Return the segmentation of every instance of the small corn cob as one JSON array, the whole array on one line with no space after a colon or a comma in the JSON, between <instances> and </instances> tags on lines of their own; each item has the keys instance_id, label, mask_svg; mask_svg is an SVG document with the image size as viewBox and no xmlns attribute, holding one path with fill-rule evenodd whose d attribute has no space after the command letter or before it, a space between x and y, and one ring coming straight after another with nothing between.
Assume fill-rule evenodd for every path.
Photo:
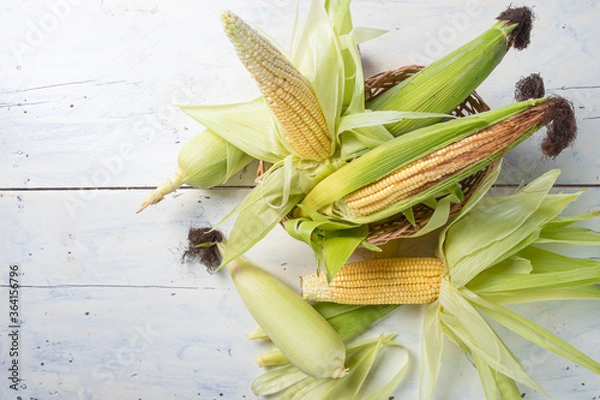
<instances>
[{"instance_id":1,"label":"small corn cob","mask_svg":"<svg viewBox=\"0 0 600 400\"><path fill-rule=\"evenodd\" d=\"M140 207L138 214L150 205L158 203L168 194L174 191L184 184L197 188L207 189L224 182L251 162L253 158L234 146L230 144L208 128L194 137L182 147L178 156L178 166L172 177L163 183L148 195Z\"/></svg>"},{"instance_id":2,"label":"small corn cob","mask_svg":"<svg viewBox=\"0 0 600 400\"><path fill-rule=\"evenodd\" d=\"M320 161L330 156L332 145L328 127L317 98L309 82L279 50L235 14L226 11L222 15L222 20L226 34L232 42L241 61L254 78L266 102L281 125L288 142L300 157L311 160Z\"/></svg>"},{"instance_id":3,"label":"small corn cob","mask_svg":"<svg viewBox=\"0 0 600 400\"><path fill-rule=\"evenodd\" d=\"M521 50L527 46L532 23L532 11L525 7L507 9L497 17L498 21L492 27L476 38L433 63L424 69L371 102L368 107L375 110L394 110L445 113L450 113L478 87L500 63L511 46ZM414 129L436 123L434 119L406 119L386 126L391 133L396 136Z\"/></svg>"},{"instance_id":4,"label":"small corn cob","mask_svg":"<svg viewBox=\"0 0 600 400\"><path fill-rule=\"evenodd\" d=\"M325 274L313 274L301 277L302 296L308 301L327 302L333 302L343 304L424 304L434 302L439 295L444 263L438 258L418 258L394 258L378 259L346 264L328 284Z\"/></svg>"}]
</instances>

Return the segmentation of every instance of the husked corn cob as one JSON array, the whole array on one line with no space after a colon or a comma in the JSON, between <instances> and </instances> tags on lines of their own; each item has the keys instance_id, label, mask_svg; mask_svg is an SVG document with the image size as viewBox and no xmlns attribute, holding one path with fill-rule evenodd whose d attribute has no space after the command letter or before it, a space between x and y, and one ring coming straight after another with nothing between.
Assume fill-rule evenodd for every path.
<instances>
[{"instance_id":1,"label":"husked corn cob","mask_svg":"<svg viewBox=\"0 0 600 400\"><path fill-rule=\"evenodd\" d=\"M344 197L343 200L349 209L357 215L368 215L381 210L398 201L404 199L429 188L448 177L505 149L522 134L540 123L544 116L543 107L537 107L480 131L404 166L382 178Z\"/></svg>"},{"instance_id":2,"label":"husked corn cob","mask_svg":"<svg viewBox=\"0 0 600 400\"><path fill-rule=\"evenodd\" d=\"M266 102L281 125L289 143L301 158L318 161L329 157L332 145L327 124L317 98L309 82L279 50L246 23L233 13L226 11L221 16L226 33L233 44L240 59L255 80Z\"/></svg>"},{"instance_id":3,"label":"husked corn cob","mask_svg":"<svg viewBox=\"0 0 600 400\"><path fill-rule=\"evenodd\" d=\"M440 259L434 258L393 258L379 259L346 264L335 276L328 285L325 273L313 274L301 277L302 296L309 301L330 302L345 304L424 304L433 302L438 299L444 265Z\"/></svg>"}]
</instances>

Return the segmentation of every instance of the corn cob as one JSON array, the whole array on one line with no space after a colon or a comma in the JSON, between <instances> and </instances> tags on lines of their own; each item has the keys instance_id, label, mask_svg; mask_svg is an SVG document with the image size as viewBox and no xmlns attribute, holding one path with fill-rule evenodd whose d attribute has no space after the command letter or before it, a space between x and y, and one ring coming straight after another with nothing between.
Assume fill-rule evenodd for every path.
<instances>
[{"instance_id":1,"label":"corn cob","mask_svg":"<svg viewBox=\"0 0 600 400\"><path fill-rule=\"evenodd\" d=\"M351 212L365 216L384 209L390 205L427 189L458 172L482 161L505 149L521 135L540 123L544 115L544 110L543 106L537 106L513 117L478 132L406 165L378 180L344 197L343 201Z\"/></svg>"},{"instance_id":2,"label":"corn cob","mask_svg":"<svg viewBox=\"0 0 600 400\"><path fill-rule=\"evenodd\" d=\"M344 304L424 304L434 302L439 295L444 263L438 258L414 258L394 258L378 259L346 264L328 284L325 274L313 274L301 277L302 296L308 301L329 302Z\"/></svg>"},{"instance_id":3,"label":"corn cob","mask_svg":"<svg viewBox=\"0 0 600 400\"><path fill-rule=\"evenodd\" d=\"M309 82L279 50L241 19L231 12L224 12L221 17L227 35L233 44L240 59L256 81L261 92L266 102L281 125L288 142L300 157L311 160L320 161L330 156L332 146L328 126L316 96Z\"/></svg>"},{"instance_id":4,"label":"corn cob","mask_svg":"<svg viewBox=\"0 0 600 400\"><path fill-rule=\"evenodd\" d=\"M500 63L507 52L513 46L520 50L527 46L532 23L532 12L526 7L510 8L497 17L498 21L488 30L473 40L431 64L426 68L372 101L367 107L377 110L393 110L450 113L478 87ZM414 129L436 123L434 119L406 119L386 126L391 133L396 136Z\"/></svg>"},{"instance_id":5,"label":"corn cob","mask_svg":"<svg viewBox=\"0 0 600 400\"><path fill-rule=\"evenodd\" d=\"M453 184L492 162L544 125L548 126L547 137L542 143L542 149L545 155L554 157L573 140L576 128L570 104L566 100L558 98L547 98L522 102L492 111L443 123L413 131L383 144L349 163L324 179L301 202L307 208L357 223L369 223L389 217L423 200L434 191L447 189Z\"/></svg>"}]
</instances>

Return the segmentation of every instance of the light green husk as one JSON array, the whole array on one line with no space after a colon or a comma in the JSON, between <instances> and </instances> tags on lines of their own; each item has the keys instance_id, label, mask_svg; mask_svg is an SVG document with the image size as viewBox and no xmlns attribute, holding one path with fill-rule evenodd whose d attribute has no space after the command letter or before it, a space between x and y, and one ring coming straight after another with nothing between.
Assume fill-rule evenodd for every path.
<instances>
[{"instance_id":1,"label":"light green husk","mask_svg":"<svg viewBox=\"0 0 600 400\"><path fill-rule=\"evenodd\" d=\"M295 291L273 275L245 259L240 258L227 263L228 268L239 294L248 310L269 337L273 341L292 364L309 376L321 378L338 378L344 376L347 370L344 364L346 356L345 348L342 340L328 322ZM221 252L224 245L220 245Z\"/></svg>"},{"instance_id":2,"label":"light green husk","mask_svg":"<svg viewBox=\"0 0 600 400\"><path fill-rule=\"evenodd\" d=\"M549 193L559 174L555 169L543 175L511 196L481 198L481 192L467 204L461 213L440 235L438 255L447 264L438 301L426 306L423 327L424 334L421 351L420 399L428 399L432 396L442 360L444 333L475 360L487 400L512 399L517 393L515 381L545 393L530 377L481 315L482 313L528 340L600 375L600 364L549 331L505 308L500 304L580 298L600 299L600 262L596 260L581 260L537 247L549 242L580 246L600 246L600 233L575 225L576 222L598 216L597 212L574 217L560 217L561 212L582 193ZM574 235L567 238L559 233L559 227Z\"/></svg>"},{"instance_id":3,"label":"light green husk","mask_svg":"<svg viewBox=\"0 0 600 400\"><path fill-rule=\"evenodd\" d=\"M327 321L338 333L340 337L343 341L347 341L365 330L377 321L384 317L400 306L398 305L368 306L351 306L332 303L316 303L313 306ZM289 361L278 348L275 347L265 352L259 356L255 360L260 367L287 364ZM268 339L268 335L264 334L260 328L253 332L252 338L259 338Z\"/></svg>"},{"instance_id":4,"label":"light green husk","mask_svg":"<svg viewBox=\"0 0 600 400\"><path fill-rule=\"evenodd\" d=\"M366 400L387 399L403 378L408 362L408 355L402 346L393 341L394 335L382 335L377 338L349 344L347 348L347 364L350 370L346 376L336 380L326 379L319 379L308 377L292 365L286 365L275 367L255 379L252 385L252 391L258 396L280 393L280 399L298 399L327 400L331 399ZM381 350L387 346L399 348L405 354L400 364L399 369L386 384L378 388L372 388L370 384L373 371L373 366Z\"/></svg>"}]
</instances>

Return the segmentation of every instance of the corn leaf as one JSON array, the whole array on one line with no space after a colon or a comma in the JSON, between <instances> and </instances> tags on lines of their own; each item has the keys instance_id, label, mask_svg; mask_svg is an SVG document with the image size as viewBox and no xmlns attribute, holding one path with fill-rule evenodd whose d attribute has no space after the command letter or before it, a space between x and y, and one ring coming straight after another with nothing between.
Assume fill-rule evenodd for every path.
<instances>
[{"instance_id":1,"label":"corn leaf","mask_svg":"<svg viewBox=\"0 0 600 400\"><path fill-rule=\"evenodd\" d=\"M423 236L443 226L448 220L452 203L458 203L460 200L454 195L448 195L437 201L433 213L428 222L423 226L416 232L408 237L414 238ZM413 217L413 224L414 222L414 215Z\"/></svg>"},{"instance_id":2,"label":"corn leaf","mask_svg":"<svg viewBox=\"0 0 600 400\"><path fill-rule=\"evenodd\" d=\"M405 119L417 119L440 118L452 117L450 115L434 113L411 112L393 111L377 111L367 110L363 112L345 115L340 118L338 128L338 134L358 128L377 126L388 123L396 122Z\"/></svg>"},{"instance_id":3,"label":"corn leaf","mask_svg":"<svg viewBox=\"0 0 600 400\"><path fill-rule=\"evenodd\" d=\"M482 299L473 293L465 290L463 294L467 299L480 308L487 314L503 325L530 341L586 368L595 373L600 375L600 364L589 357L552 333L527 319L503 307Z\"/></svg>"},{"instance_id":4,"label":"corn leaf","mask_svg":"<svg viewBox=\"0 0 600 400\"><path fill-rule=\"evenodd\" d=\"M565 288L561 287L555 288L539 288L516 290L508 292L478 293L481 298L499 304L510 304L525 303L542 301L581 299L600 300L600 286L596 285L587 285L583 286L576 286Z\"/></svg>"},{"instance_id":5,"label":"corn leaf","mask_svg":"<svg viewBox=\"0 0 600 400\"><path fill-rule=\"evenodd\" d=\"M437 301L425 306L422 333L423 331L420 357L421 363L420 367L419 386L419 399L426 400L432 398L436 383L438 379L443 357L443 348L444 338L439 316L439 302Z\"/></svg>"},{"instance_id":6,"label":"corn leaf","mask_svg":"<svg viewBox=\"0 0 600 400\"><path fill-rule=\"evenodd\" d=\"M383 386L377 390L371 393L367 394L360 394L355 398L358 400L371 400L390 399L392 398L391 394L400 383L406 372L408 366L408 362L405 362L391 380Z\"/></svg>"},{"instance_id":7,"label":"corn leaf","mask_svg":"<svg viewBox=\"0 0 600 400\"><path fill-rule=\"evenodd\" d=\"M472 356L483 387L485 396L487 400L497 400L499 391L495 375L496 372L476 353L473 353Z\"/></svg>"},{"instance_id":8,"label":"corn leaf","mask_svg":"<svg viewBox=\"0 0 600 400\"><path fill-rule=\"evenodd\" d=\"M229 236L228 244L222 266L242 255L261 239L288 214L304 195L298 187L291 187L289 195L285 198L282 193L282 189L286 175L283 168L278 168L250 192L242 202L227 216L219 223L221 224L233 215L238 214Z\"/></svg>"},{"instance_id":9,"label":"corn leaf","mask_svg":"<svg viewBox=\"0 0 600 400\"><path fill-rule=\"evenodd\" d=\"M191 117L210 129L220 137L254 158L274 163L286 157L289 153L277 138L276 129L272 116L266 104L262 100L242 103L223 105L201 105L179 106L182 110Z\"/></svg>"},{"instance_id":10,"label":"corn leaf","mask_svg":"<svg viewBox=\"0 0 600 400\"><path fill-rule=\"evenodd\" d=\"M368 226L363 225L356 228L332 231L325 231L323 243L324 255L324 264L326 271L328 281L331 281L336 274L340 270L356 249L367 236L369 232Z\"/></svg>"},{"instance_id":11,"label":"corn leaf","mask_svg":"<svg viewBox=\"0 0 600 400\"><path fill-rule=\"evenodd\" d=\"M503 399L515 399L522 398L519 390L514 380L501 373L496 373L496 378L501 397Z\"/></svg>"},{"instance_id":12,"label":"corn leaf","mask_svg":"<svg viewBox=\"0 0 600 400\"><path fill-rule=\"evenodd\" d=\"M378 305L372 306L360 306L358 308L344 312L344 313L327 318L328 321L337 332L343 340L348 340L359 334L376 322L390 313L399 307L399 305Z\"/></svg>"},{"instance_id":13,"label":"corn leaf","mask_svg":"<svg viewBox=\"0 0 600 400\"><path fill-rule=\"evenodd\" d=\"M402 361L400 367L396 373L386 384L371 392L371 387L374 386L371 378L380 373L376 368L372 368L366 381L363 385L360 391L353 397L358 400L370 400L389 399L393 391L400 383L406 372L409 362L409 355L407 351L404 347L390 339L383 339L383 345L386 346L394 347L401 350L406 355L405 360Z\"/></svg>"},{"instance_id":14,"label":"corn leaf","mask_svg":"<svg viewBox=\"0 0 600 400\"><path fill-rule=\"evenodd\" d=\"M352 35L354 40L356 44L361 44L374 39L383 35L390 31L384 30L371 28L361 27L357 27L352 30Z\"/></svg>"},{"instance_id":15,"label":"corn leaf","mask_svg":"<svg viewBox=\"0 0 600 400\"><path fill-rule=\"evenodd\" d=\"M471 353L476 354L483 360L499 372L540 392L546 394L525 372L519 363L477 311L463 296L464 288L460 291L443 280L439 299L441 304L440 317L443 329L455 335L464 345L468 347Z\"/></svg>"},{"instance_id":16,"label":"corn leaf","mask_svg":"<svg viewBox=\"0 0 600 400\"><path fill-rule=\"evenodd\" d=\"M342 107L342 114L362 113L365 109L364 78L360 56L357 45L352 34L348 34L339 36L340 43L342 50L344 77L344 91Z\"/></svg>"},{"instance_id":17,"label":"corn leaf","mask_svg":"<svg viewBox=\"0 0 600 400\"><path fill-rule=\"evenodd\" d=\"M330 389L333 384L330 379L321 379L310 377L291 386L281 395L280 400L302 400L312 398L317 399L320 394L325 393Z\"/></svg>"},{"instance_id":18,"label":"corn leaf","mask_svg":"<svg viewBox=\"0 0 600 400\"><path fill-rule=\"evenodd\" d=\"M398 346L400 345L392 341L394 335L381 335L377 338L352 343L347 346L347 365L349 368L349 373L345 376L339 379L308 378L291 383L282 395L281 399L296 399L327 400L334 398L362 400L364 398L357 395L371 369L374 361L378 353L383 346ZM382 389L389 390L391 385L398 382L398 373L389 383L383 386ZM293 371L295 367L290 366L288 371ZM285 384L276 384L277 389Z\"/></svg>"},{"instance_id":19,"label":"corn leaf","mask_svg":"<svg viewBox=\"0 0 600 400\"><path fill-rule=\"evenodd\" d=\"M352 338L366 329L374 323L387 315L399 307L401 305L351 305L323 302L319 302L312 305L330 324L338 333L343 340L347 340ZM268 339L262 328L257 327L253 332L251 340L255 338Z\"/></svg>"},{"instance_id":20,"label":"corn leaf","mask_svg":"<svg viewBox=\"0 0 600 400\"><path fill-rule=\"evenodd\" d=\"M586 214L571 216L560 216L556 218L547 225L548 228L554 227L567 226L577 222L583 221L600 216L600 210L594 211Z\"/></svg>"},{"instance_id":21,"label":"corn leaf","mask_svg":"<svg viewBox=\"0 0 600 400\"><path fill-rule=\"evenodd\" d=\"M292 364L276 367L275 367L255 378L251 385L252 392L257 396L262 396L277 393L287 388L292 385L309 378L307 375Z\"/></svg>"},{"instance_id":22,"label":"corn leaf","mask_svg":"<svg viewBox=\"0 0 600 400\"><path fill-rule=\"evenodd\" d=\"M533 246L529 246L518 253L519 256L528 259L532 263L533 272L538 273L559 272L572 270L578 268L598 268L600 265L600 261L591 259L581 259L567 256Z\"/></svg>"},{"instance_id":23,"label":"corn leaf","mask_svg":"<svg viewBox=\"0 0 600 400\"><path fill-rule=\"evenodd\" d=\"M552 226L547 226L540 232L540 237L537 241L537 243L549 243L564 244L582 246L596 246L600 245L600 233L590 229L575 225L559 226L550 225Z\"/></svg>"},{"instance_id":24,"label":"corn leaf","mask_svg":"<svg viewBox=\"0 0 600 400\"><path fill-rule=\"evenodd\" d=\"M559 171L555 170L545 174L514 195L503 197L494 197L483 199L468 212L461 213L442 234L441 241L445 242L442 253L448 265L457 266L453 269L452 280L458 285L466 283L471 278L489 266L497 257L496 253L490 254L484 250L493 244L510 237L522 227L530 217L539 207L544 197L548 192L559 175ZM479 266L477 273L472 274L471 270L475 265ZM477 256L487 258L487 260L472 258ZM462 266L462 262L467 262L467 266ZM469 279L462 276L469 275ZM490 229L481 229L488 226Z\"/></svg>"},{"instance_id":25,"label":"corn leaf","mask_svg":"<svg viewBox=\"0 0 600 400\"><path fill-rule=\"evenodd\" d=\"M563 288L573 286L581 286L600 282L600 267L595 268L580 268L567 271L521 275L507 274L499 274L495 276L488 277L487 281L480 281L468 286L476 293L490 293L507 292L517 290L544 288Z\"/></svg>"},{"instance_id":26,"label":"corn leaf","mask_svg":"<svg viewBox=\"0 0 600 400\"><path fill-rule=\"evenodd\" d=\"M341 151L340 158L343 160L351 160L365 153L367 150L372 149L394 138L384 126L374 126L367 128L358 128L351 130L344 131L338 136L341 143Z\"/></svg>"},{"instance_id":27,"label":"corn leaf","mask_svg":"<svg viewBox=\"0 0 600 400\"><path fill-rule=\"evenodd\" d=\"M331 21L334 30L337 35L342 35L350 33L353 29L353 23L350 8L351 0L325 0L324 6Z\"/></svg>"},{"instance_id":28,"label":"corn leaf","mask_svg":"<svg viewBox=\"0 0 600 400\"><path fill-rule=\"evenodd\" d=\"M554 218L567 206L577 198L579 194L566 194L546 195L555 178L534 181L534 187L529 186L515 195L499 199L490 198L491 201L482 200L474 209L447 231L449 235L444 247L445 259L452 272L452 280L456 287L463 286L478 274L493 265L509 257L536 240L543 225ZM489 226L490 229L481 229L482 226ZM514 200L521 200L517 205ZM549 177L547 173L542 178ZM457 232L453 239L453 232ZM536 185L541 182L545 185ZM465 246L459 250L460 245Z\"/></svg>"},{"instance_id":29,"label":"corn leaf","mask_svg":"<svg viewBox=\"0 0 600 400\"><path fill-rule=\"evenodd\" d=\"M324 318L328 319L336 317L352 311L366 307L361 305L352 305L340 304L328 302L318 302L312 305Z\"/></svg>"},{"instance_id":30,"label":"corn leaf","mask_svg":"<svg viewBox=\"0 0 600 400\"><path fill-rule=\"evenodd\" d=\"M359 392L372 368L376 358L383 345L384 335L381 335L375 345L370 348L368 352L355 359L351 356L349 356L348 365L353 365L354 367L349 370L347 377L345 381L333 386L332 390L327 393L327 397L323 399L350 399L355 398L356 394Z\"/></svg>"}]
</instances>

